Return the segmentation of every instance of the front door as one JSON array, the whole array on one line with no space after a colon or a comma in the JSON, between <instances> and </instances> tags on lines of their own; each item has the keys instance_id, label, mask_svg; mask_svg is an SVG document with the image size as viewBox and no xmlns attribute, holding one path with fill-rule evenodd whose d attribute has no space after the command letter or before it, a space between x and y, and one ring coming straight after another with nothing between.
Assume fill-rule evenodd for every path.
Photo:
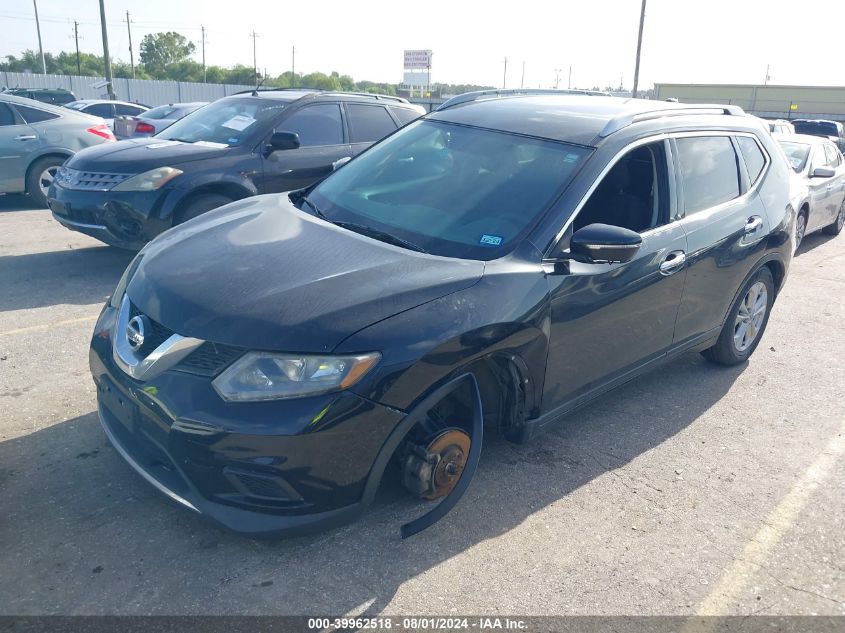
<instances>
[{"instance_id":1,"label":"front door","mask_svg":"<svg viewBox=\"0 0 845 633\"><path fill-rule=\"evenodd\" d=\"M807 223L806 231L808 232L816 230L830 223L835 216L833 212L834 208L833 184L836 178L812 177L814 170L820 167L829 167L829 160L824 145L820 144L815 146L810 158L808 186L810 199L810 213Z\"/></svg>"},{"instance_id":2,"label":"front door","mask_svg":"<svg viewBox=\"0 0 845 633\"><path fill-rule=\"evenodd\" d=\"M37 133L33 128L25 124L6 103L0 102L0 192L23 192L25 188L25 174L29 161L30 155L37 150L41 142Z\"/></svg>"},{"instance_id":3,"label":"front door","mask_svg":"<svg viewBox=\"0 0 845 633\"><path fill-rule=\"evenodd\" d=\"M572 231L593 223L618 225L640 232L642 244L633 260L623 264L590 264L571 261L567 271L549 276L551 309L550 341L543 409L547 411L585 397L615 379L621 379L632 370L664 354L672 346L675 324L684 285L686 242L685 232L676 220L677 207L671 192L667 141L661 140L629 150L609 171L573 220Z\"/></svg>"},{"instance_id":4,"label":"front door","mask_svg":"<svg viewBox=\"0 0 845 633\"><path fill-rule=\"evenodd\" d=\"M283 192L303 188L331 173L334 163L340 159L352 156L350 147L345 141L340 105L336 103L319 103L303 107L281 122L273 131L282 132L293 132L299 135L301 145L298 149L286 150L279 150L263 156L263 193Z\"/></svg>"}]
</instances>

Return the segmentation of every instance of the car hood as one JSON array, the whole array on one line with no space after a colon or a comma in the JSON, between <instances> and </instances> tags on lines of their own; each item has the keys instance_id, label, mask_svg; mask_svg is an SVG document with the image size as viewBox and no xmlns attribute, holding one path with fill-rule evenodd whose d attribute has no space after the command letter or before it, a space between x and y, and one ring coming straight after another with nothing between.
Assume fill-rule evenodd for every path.
<instances>
[{"instance_id":1,"label":"car hood","mask_svg":"<svg viewBox=\"0 0 845 633\"><path fill-rule=\"evenodd\" d=\"M484 262L424 255L348 231L296 209L284 193L250 198L224 206L161 235L142 251L137 269L128 286L128 296L141 311L168 328L183 335L250 349L298 352L324 352L332 350L349 335L376 322L475 284L484 273Z\"/></svg>"},{"instance_id":2,"label":"car hood","mask_svg":"<svg viewBox=\"0 0 845 633\"><path fill-rule=\"evenodd\" d=\"M227 147L219 144L190 143L152 138L142 138L125 140L92 147L79 152L67 161L67 167L83 171L92 171L104 173L113 173L136 174L161 166L172 166L191 161L217 157L231 150Z\"/></svg>"}]
</instances>

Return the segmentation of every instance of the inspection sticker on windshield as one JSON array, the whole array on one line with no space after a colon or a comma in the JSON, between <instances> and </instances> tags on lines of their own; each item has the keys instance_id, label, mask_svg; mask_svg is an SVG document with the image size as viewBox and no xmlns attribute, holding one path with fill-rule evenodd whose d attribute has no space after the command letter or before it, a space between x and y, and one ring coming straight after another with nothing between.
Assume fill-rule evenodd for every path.
<instances>
[{"instance_id":1,"label":"inspection sticker on windshield","mask_svg":"<svg viewBox=\"0 0 845 633\"><path fill-rule=\"evenodd\" d=\"M255 119L247 115L238 114L222 124L221 126L238 131L241 131L245 129L255 122Z\"/></svg>"},{"instance_id":2,"label":"inspection sticker on windshield","mask_svg":"<svg viewBox=\"0 0 845 633\"><path fill-rule=\"evenodd\" d=\"M479 244L489 246L498 246L502 244L504 238L500 236L493 235L483 234L479 240Z\"/></svg>"}]
</instances>

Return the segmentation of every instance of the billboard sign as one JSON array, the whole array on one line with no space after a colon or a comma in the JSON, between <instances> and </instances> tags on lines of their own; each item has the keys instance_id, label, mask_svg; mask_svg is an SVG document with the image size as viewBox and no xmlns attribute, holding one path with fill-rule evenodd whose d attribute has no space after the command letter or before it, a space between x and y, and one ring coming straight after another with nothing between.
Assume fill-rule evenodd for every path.
<instances>
[{"instance_id":1,"label":"billboard sign","mask_svg":"<svg viewBox=\"0 0 845 633\"><path fill-rule=\"evenodd\" d=\"M431 67L432 51L430 50L404 50L404 69L427 69Z\"/></svg>"}]
</instances>

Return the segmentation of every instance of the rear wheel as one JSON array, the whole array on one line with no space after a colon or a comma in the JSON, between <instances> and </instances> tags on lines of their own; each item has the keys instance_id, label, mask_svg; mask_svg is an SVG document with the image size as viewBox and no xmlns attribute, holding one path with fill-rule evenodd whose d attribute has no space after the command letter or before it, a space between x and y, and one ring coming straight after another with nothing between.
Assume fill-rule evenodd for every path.
<instances>
[{"instance_id":1,"label":"rear wheel","mask_svg":"<svg viewBox=\"0 0 845 633\"><path fill-rule=\"evenodd\" d=\"M755 350L765 330L774 298L774 282L770 270L764 266L746 283L730 311L716 344L702 352L707 359L719 364L728 365L735 365L746 361Z\"/></svg>"},{"instance_id":2,"label":"rear wheel","mask_svg":"<svg viewBox=\"0 0 845 633\"><path fill-rule=\"evenodd\" d=\"M840 233L845 225L845 201L844 199L834 222L824 228L823 232L828 235L836 236Z\"/></svg>"},{"instance_id":3,"label":"rear wheel","mask_svg":"<svg viewBox=\"0 0 845 633\"><path fill-rule=\"evenodd\" d=\"M27 175L27 180L26 185L28 194L37 205L43 207L47 207L47 196L49 188L58 170L65 160L63 157L45 157L33 163Z\"/></svg>"},{"instance_id":4,"label":"rear wheel","mask_svg":"<svg viewBox=\"0 0 845 633\"><path fill-rule=\"evenodd\" d=\"M208 193L204 194L200 194L193 198L177 215L175 224L180 224L221 206L233 201L231 198L220 194Z\"/></svg>"}]
</instances>

